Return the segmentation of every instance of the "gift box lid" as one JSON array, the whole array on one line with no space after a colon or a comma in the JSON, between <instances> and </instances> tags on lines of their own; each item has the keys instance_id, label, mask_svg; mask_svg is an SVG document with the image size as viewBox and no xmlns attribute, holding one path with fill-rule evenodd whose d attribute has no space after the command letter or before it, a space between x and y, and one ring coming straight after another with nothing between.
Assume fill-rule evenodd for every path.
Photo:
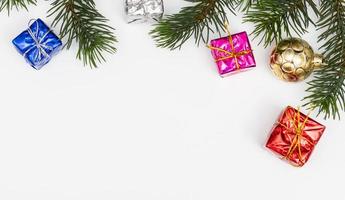
<instances>
[{"instance_id":1,"label":"gift box lid","mask_svg":"<svg viewBox=\"0 0 345 200\"><path fill-rule=\"evenodd\" d=\"M49 61L52 56L62 48L62 42L57 35L53 33L53 31L40 19L36 19L38 20L33 21L31 25L28 28L28 29L19 34L16 38L12 40L12 42L20 54L25 56L25 58L30 65L37 69L38 69ZM44 54L49 56L49 58L45 58L41 55L44 50ZM44 59L46 60L43 63L42 60Z\"/></svg>"},{"instance_id":2,"label":"gift box lid","mask_svg":"<svg viewBox=\"0 0 345 200\"><path fill-rule=\"evenodd\" d=\"M288 106L283 112L274 126L267 142L266 147L278 154L295 166L303 166L309 159L314 149L324 132L326 127L308 116L302 113L298 110L290 106ZM297 136L298 133L301 136ZM302 130L297 129L298 127Z\"/></svg>"}]
</instances>

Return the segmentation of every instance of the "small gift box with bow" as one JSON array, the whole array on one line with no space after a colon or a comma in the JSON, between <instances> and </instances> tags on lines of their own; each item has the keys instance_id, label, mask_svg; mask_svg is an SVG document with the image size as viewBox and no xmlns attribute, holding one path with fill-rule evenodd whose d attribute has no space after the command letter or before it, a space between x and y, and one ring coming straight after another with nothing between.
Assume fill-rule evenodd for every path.
<instances>
[{"instance_id":1,"label":"small gift box with bow","mask_svg":"<svg viewBox=\"0 0 345 200\"><path fill-rule=\"evenodd\" d=\"M229 35L228 37L224 37L217 39L211 40L209 47L216 62L218 69L219 74L223 77L231 74L235 72L242 71L256 66L255 58L254 57L247 33L243 32L232 35L230 33L227 29Z\"/></svg>"},{"instance_id":2,"label":"small gift box with bow","mask_svg":"<svg viewBox=\"0 0 345 200\"><path fill-rule=\"evenodd\" d=\"M141 22L154 21L154 22L158 21L162 18L164 11L163 0L126 0L125 11L126 9L127 18L127 22L130 23L137 22Z\"/></svg>"},{"instance_id":3,"label":"small gift box with bow","mask_svg":"<svg viewBox=\"0 0 345 200\"><path fill-rule=\"evenodd\" d=\"M29 64L34 68L38 70L40 69L51 60L51 59L62 47L62 42L51 30L41 19L37 19L31 24L27 30L23 32L19 35L12 41L14 45L19 52L19 53L23 55Z\"/></svg>"},{"instance_id":4,"label":"small gift box with bow","mask_svg":"<svg viewBox=\"0 0 345 200\"><path fill-rule=\"evenodd\" d=\"M284 159L289 161L293 165L298 167L302 167L308 160L312 153L316 145L320 139L325 130L326 127L305 115L298 110L291 107L287 107L281 115L273 128L270 136L267 142L266 147L279 155Z\"/></svg>"}]
</instances>

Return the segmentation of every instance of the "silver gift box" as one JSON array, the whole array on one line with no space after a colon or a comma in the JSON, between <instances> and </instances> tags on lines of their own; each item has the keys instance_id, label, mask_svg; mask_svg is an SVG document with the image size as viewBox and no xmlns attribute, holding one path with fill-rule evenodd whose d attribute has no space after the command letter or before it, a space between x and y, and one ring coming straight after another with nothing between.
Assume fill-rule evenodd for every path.
<instances>
[{"instance_id":1,"label":"silver gift box","mask_svg":"<svg viewBox=\"0 0 345 200\"><path fill-rule=\"evenodd\" d=\"M163 16L164 10L163 0L125 0L126 2L125 8L127 17L127 21L128 23L139 22L148 22L146 21L152 22L156 22L160 20Z\"/></svg>"}]
</instances>

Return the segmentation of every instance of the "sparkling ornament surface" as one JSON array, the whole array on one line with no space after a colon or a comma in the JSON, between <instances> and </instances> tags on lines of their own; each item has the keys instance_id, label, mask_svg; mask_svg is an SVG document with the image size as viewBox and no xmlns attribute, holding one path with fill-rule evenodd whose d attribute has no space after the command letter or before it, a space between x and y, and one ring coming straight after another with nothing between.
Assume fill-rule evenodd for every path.
<instances>
[{"instance_id":1,"label":"sparkling ornament surface","mask_svg":"<svg viewBox=\"0 0 345 200\"><path fill-rule=\"evenodd\" d=\"M325 126L317 122L306 115L295 109L289 106L284 111L279 118L277 122L272 129L271 134L267 142L266 147L282 157L284 159L290 162L292 165L300 167L304 165L309 159L316 145L325 131Z\"/></svg>"},{"instance_id":2,"label":"sparkling ornament surface","mask_svg":"<svg viewBox=\"0 0 345 200\"><path fill-rule=\"evenodd\" d=\"M127 17L127 21L128 23L154 21L158 21L162 18L164 11L164 9L163 0L126 0L126 9L125 7Z\"/></svg>"},{"instance_id":3,"label":"sparkling ornament surface","mask_svg":"<svg viewBox=\"0 0 345 200\"><path fill-rule=\"evenodd\" d=\"M304 80L311 75L314 69L322 65L322 56L314 53L312 47L305 41L301 39L297 38L290 38L281 41L273 50L271 54L270 63L270 67L274 74L281 79L287 81L291 82L295 82Z\"/></svg>"}]
</instances>

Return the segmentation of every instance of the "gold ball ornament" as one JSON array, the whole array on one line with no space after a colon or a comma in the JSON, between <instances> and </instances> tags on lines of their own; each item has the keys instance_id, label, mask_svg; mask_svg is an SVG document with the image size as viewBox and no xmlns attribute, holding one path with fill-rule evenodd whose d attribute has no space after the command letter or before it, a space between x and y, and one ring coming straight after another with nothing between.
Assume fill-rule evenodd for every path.
<instances>
[{"instance_id":1,"label":"gold ball ornament","mask_svg":"<svg viewBox=\"0 0 345 200\"><path fill-rule=\"evenodd\" d=\"M309 77L315 68L318 68L324 65L323 60L323 56L319 54L315 54L311 46L305 41L301 39L297 38L288 38L290 39L285 39L278 43L276 47L272 50L270 61L270 67L274 74L281 79L290 82L295 82L304 80Z\"/></svg>"}]
</instances>

